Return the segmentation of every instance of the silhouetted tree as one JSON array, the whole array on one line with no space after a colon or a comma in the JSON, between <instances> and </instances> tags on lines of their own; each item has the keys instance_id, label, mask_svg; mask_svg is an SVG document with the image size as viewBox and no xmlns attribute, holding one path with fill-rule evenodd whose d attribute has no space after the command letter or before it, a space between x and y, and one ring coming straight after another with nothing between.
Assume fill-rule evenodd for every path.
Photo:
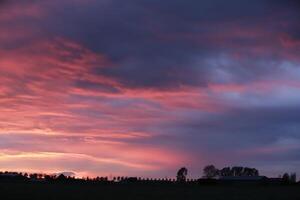
<instances>
[{"instance_id":1,"label":"silhouetted tree","mask_svg":"<svg viewBox=\"0 0 300 200\"><path fill-rule=\"evenodd\" d=\"M187 168L183 167L177 172L177 181L180 182L185 182L186 181L186 177L188 173L188 172Z\"/></svg>"},{"instance_id":2,"label":"silhouetted tree","mask_svg":"<svg viewBox=\"0 0 300 200\"><path fill-rule=\"evenodd\" d=\"M282 178L285 183L289 183L290 179L290 177L288 173L284 173L282 177Z\"/></svg>"},{"instance_id":3,"label":"silhouetted tree","mask_svg":"<svg viewBox=\"0 0 300 200\"><path fill-rule=\"evenodd\" d=\"M231 168L230 167L226 167L222 169L219 171L219 175L223 177L234 176L259 176L259 171L257 169L253 168L245 167L240 167L236 166Z\"/></svg>"},{"instance_id":4,"label":"silhouetted tree","mask_svg":"<svg viewBox=\"0 0 300 200\"><path fill-rule=\"evenodd\" d=\"M213 165L207 165L209 166L205 166L203 170L203 173L205 178L210 178L208 179L214 178L219 175L219 170Z\"/></svg>"},{"instance_id":5,"label":"silhouetted tree","mask_svg":"<svg viewBox=\"0 0 300 200\"><path fill-rule=\"evenodd\" d=\"M63 174L59 174L61 175L57 176L55 180L61 182L65 182L69 179Z\"/></svg>"},{"instance_id":6,"label":"silhouetted tree","mask_svg":"<svg viewBox=\"0 0 300 200\"><path fill-rule=\"evenodd\" d=\"M253 172L252 168L245 167L243 171L243 176L253 176Z\"/></svg>"},{"instance_id":7,"label":"silhouetted tree","mask_svg":"<svg viewBox=\"0 0 300 200\"><path fill-rule=\"evenodd\" d=\"M52 181L55 179L53 177L49 175L45 175L44 178L47 182Z\"/></svg>"},{"instance_id":8,"label":"silhouetted tree","mask_svg":"<svg viewBox=\"0 0 300 200\"><path fill-rule=\"evenodd\" d=\"M259 173L257 169L253 168L251 168L245 167L243 170L243 171L242 175L245 176L259 176Z\"/></svg>"},{"instance_id":9,"label":"silhouetted tree","mask_svg":"<svg viewBox=\"0 0 300 200\"><path fill-rule=\"evenodd\" d=\"M39 173L38 175L37 173L37 178L40 179L42 179L44 176L44 174Z\"/></svg>"},{"instance_id":10,"label":"silhouetted tree","mask_svg":"<svg viewBox=\"0 0 300 200\"><path fill-rule=\"evenodd\" d=\"M290 176L290 182L292 183L296 183L297 180L295 179L297 179L296 174L297 173L292 173Z\"/></svg>"},{"instance_id":11,"label":"silhouetted tree","mask_svg":"<svg viewBox=\"0 0 300 200\"><path fill-rule=\"evenodd\" d=\"M242 176L243 174L243 170L244 168L243 167L235 166L236 167L232 167L231 171L232 171L233 176Z\"/></svg>"},{"instance_id":12,"label":"silhouetted tree","mask_svg":"<svg viewBox=\"0 0 300 200\"><path fill-rule=\"evenodd\" d=\"M35 172L34 174L30 174L29 177L32 179L37 179L38 176Z\"/></svg>"},{"instance_id":13,"label":"silhouetted tree","mask_svg":"<svg viewBox=\"0 0 300 200\"><path fill-rule=\"evenodd\" d=\"M230 167L227 167L223 168L221 171L220 169L219 175L224 177L231 176L232 176L231 169Z\"/></svg>"},{"instance_id":14,"label":"silhouetted tree","mask_svg":"<svg viewBox=\"0 0 300 200\"><path fill-rule=\"evenodd\" d=\"M293 183L291 184L296 183L296 173L292 173L289 175L288 173L284 173L283 177L282 175L282 181L283 179L284 183Z\"/></svg>"},{"instance_id":15,"label":"silhouetted tree","mask_svg":"<svg viewBox=\"0 0 300 200\"><path fill-rule=\"evenodd\" d=\"M259 176L259 171L257 169L253 168L252 171L253 176Z\"/></svg>"}]
</instances>

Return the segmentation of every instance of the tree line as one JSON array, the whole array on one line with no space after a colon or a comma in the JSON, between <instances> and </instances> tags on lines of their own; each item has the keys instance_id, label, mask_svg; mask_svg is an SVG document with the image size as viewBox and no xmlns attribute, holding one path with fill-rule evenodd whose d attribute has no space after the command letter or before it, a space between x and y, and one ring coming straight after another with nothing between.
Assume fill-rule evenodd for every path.
<instances>
[{"instance_id":1,"label":"tree line","mask_svg":"<svg viewBox=\"0 0 300 200\"><path fill-rule=\"evenodd\" d=\"M214 165L208 165L203 168L203 178L210 179L218 178L223 177L256 177L260 176L259 170L255 168L245 167L239 166L229 167L225 167L221 169L216 168ZM187 178L188 173L188 169L185 167L183 167L178 170L177 175L177 181L180 182L185 182ZM279 178L283 180L285 182L289 182L293 183L297 182L296 173L290 173L292 174L284 173L283 176L279 176Z\"/></svg>"},{"instance_id":2,"label":"tree line","mask_svg":"<svg viewBox=\"0 0 300 200\"><path fill-rule=\"evenodd\" d=\"M121 176L109 178L107 177L97 177L93 178L87 177L78 179L73 176L67 176L63 174L51 174L53 175L38 173L31 173L5 172L0 172L0 180L11 180L28 181L26 180L35 181L42 181L53 182L62 181L77 182L89 182L94 183L99 182L106 183L110 182L117 183L139 182L148 183L167 183L176 182L180 183L187 182L195 182L201 179L187 179L188 173L188 169L185 167L181 167L177 172L176 179L165 178L159 179L146 178L136 177L125 177ZM228 177L259 177L260 175L259 171L255 168L237 166L231 167L225 167L221 169L216 168L214 165L208 165L203 168L203 174L202 179L212 180L214 179ZM296 173L289 174L284 172L283 176L280 176L280 180L286 183L296 183L297 180Z\"/></svg>"}]
</instances>

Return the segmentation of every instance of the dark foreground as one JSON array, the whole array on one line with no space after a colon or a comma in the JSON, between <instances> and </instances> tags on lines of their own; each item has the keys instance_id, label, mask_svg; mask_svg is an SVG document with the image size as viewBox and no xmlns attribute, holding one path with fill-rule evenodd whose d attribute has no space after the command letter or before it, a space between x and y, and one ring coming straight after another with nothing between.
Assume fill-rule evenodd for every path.
<instances>
[{"instance_id":1,"label":"dark foreground","mask_svg":"<svg viewBox=\"0 0 300 200\"><path fill-rule=\"evenodd\" d=\"M296 200L300 199L300 187L296 185L292 186L219 186L183 185L138 185L134 184L116 185L103 185L83 184L43 183L0 183L0 199L10 200L11 199L46 200L51 199L56 200L65 199L63 200L82 199L86 200L90 199L133 200L185 200L189 199L210 200L282 200Z\"/></svg>"}]
</instances>

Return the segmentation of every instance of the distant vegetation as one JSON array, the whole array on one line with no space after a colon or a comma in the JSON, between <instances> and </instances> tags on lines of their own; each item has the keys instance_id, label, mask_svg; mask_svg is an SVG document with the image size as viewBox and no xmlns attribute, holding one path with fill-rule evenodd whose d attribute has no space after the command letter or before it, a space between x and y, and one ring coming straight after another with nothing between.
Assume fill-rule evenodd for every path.
<instances>
[{"instance_id":1,"label":"distant vegetation","mask_svg":"<svg viewBox=\"0 0 300 200\"><path fill-rule=\"evenodd\" d=\"M212 165L209 165L205 167L204 166L203 173L205 178L214 178L219 176L222 177L226 177L233 176L237 177L244 176L259 176L259 172L257 169L253 168L236 166L231 168L230 167L226 167L220 170L214 167L216 166Z\"/></svg>"},{"instance_id":2,"label":"distant vegetation","mask_svg":"<svg viewBox=\"0 0 300 200\"><path fill-rule=\"evenodd\" d=\"M296 182L296 173L290 174L286 173L279 178L269 178L264 176L260 176L257 169L245 167L225 167L220 170L211 164L203 168L203 177L196 179L188 179L188 170L185 166L179 169L176 175L176 179L171 179L167 178L161 179L157 179L134 177L98 177L92 178L88 177L82 178L75 178L72 173L52 174L5 172L0 172L0 195L1 199L19 200L24 199L37 200L41 199L45 200L62 199L74 200L91 199L107 199L118 200L122 199L135 200L142 200L165 199L175 200L202 199L217 200L221 199L226 200L264 200L268 199L277 200L287 200L300 199L300 184Z\"/></svg>"},{"instance_id":3,"label":"distant vegetation","mask_svg":"<svg viewBox=\"0 0 300 200\"><path fill-rule=\"evenodd\" d=\"M75 178L74 174L70 173L52 174L31 173L5 172L0 172L0 181L14 181L47 182L66 182L89 183L111 183L109 184L118 183L156 183L160 184L165 183L187 183L191 184L208 183L212 184L240 182L245 182L243 183L252 182L261 183L268 184L266 183L289 184L294 184L297 182L296 173L292 173L290 174L286 173L281 176L277 178L269 178L265 176L260 176L258 169L253 168L237 166L231 167L225 167L221 169L217 169L214 165L208 165L203 168L203 174L202 178L196 179L188 179L188 170L185 166L179 169L176 175L176 179L165 178L159 179L146 178L136 177L121 177L121 176L109 178L107 177L98 177L92 178L88 177L82 178Z\"/></svg>"}]
</instances>

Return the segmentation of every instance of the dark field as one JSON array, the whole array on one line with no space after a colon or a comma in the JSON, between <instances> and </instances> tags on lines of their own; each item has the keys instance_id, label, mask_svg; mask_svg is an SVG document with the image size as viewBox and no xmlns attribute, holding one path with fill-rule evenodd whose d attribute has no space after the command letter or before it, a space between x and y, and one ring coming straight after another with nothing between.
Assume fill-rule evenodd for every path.
<instances>
[{"instance_id":1,"label":"dark field","mask_svg":"<svg viewBox=\"0 0 300 200\"><path fill-rule=\"evenodd\" d=\"M191 199L218 200L280 200L285 199L289 200L300 199L300 186L220 186L183 185L102 185L81 184L37 183L0 183L0 199L28 199L32 200L37 199L42 200L53 199L63 199L67 200L72 199L82 199L86 200L91 199L113 199L120 200L124 199L133 200L170 200L174 199L183 200Z\"/></svg>"}]
</instances>

